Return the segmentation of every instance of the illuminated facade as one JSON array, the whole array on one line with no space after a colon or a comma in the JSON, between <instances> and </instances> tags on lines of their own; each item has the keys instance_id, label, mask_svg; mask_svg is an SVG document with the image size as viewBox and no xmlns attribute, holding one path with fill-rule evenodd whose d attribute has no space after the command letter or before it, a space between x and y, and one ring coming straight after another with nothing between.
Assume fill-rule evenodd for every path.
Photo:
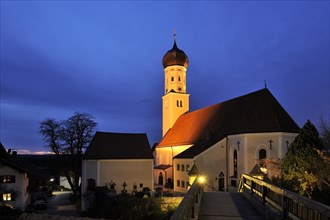
<instances>
[{"instance_id":1,"label":"illuminated facade","mask_svg":"<svg viewBox=\"0 0 330 220\"><path fill-rule=\"evenodd\" d=\"M188 65L188 58L184 52L177 47L175 40L174 42L173 48L166 53L163 58L164 76L165 76L164 83L165 81L164 90L164 94L166 94L162 97L163 127L163 137L173 125L180 116L189 110L189 94L186 93L186 73Z\"/></svg>"},{"instance_id":2,"label":"illuminated facade","mask_svg":"<svg viewBox=\"0 0 330 220\"><path fill-rule=\"evenodd\" d=\"M188 56L174 44L173 48L163 56L163 65L165 72L165 81L163 101L163 138L154 150L155 160L154 178L156 184L165 185L165 182L171 181L176 192L186 192L197 173L205 177L205 187L211 190L226 191L231 187L236 187L240 177L243 173L248 173L264 159L283 159L289 145L298 133L300 129L267 88L262 89L242 96L194 111L189 112L189 96L186 92L186 72L188 65ZM272 175L269 169L267 174Z\"/></svg>"}]
</instances>

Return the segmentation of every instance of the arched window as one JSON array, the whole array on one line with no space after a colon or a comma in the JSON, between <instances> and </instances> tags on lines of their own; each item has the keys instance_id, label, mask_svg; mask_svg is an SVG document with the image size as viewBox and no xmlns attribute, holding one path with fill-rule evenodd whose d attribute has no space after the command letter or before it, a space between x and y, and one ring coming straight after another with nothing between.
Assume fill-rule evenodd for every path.
<instances>
[{"instance_id":1,"label":"arched window","mask_svg":"<svg viewBox=\"0 0 330 220\"><path fill-rule=\"evenodd\" d=\"M182 100L180 100L180 107L182 107Z\"/></svg>"},{"instance_id":2,"label":"arched window","mask_svg":"<svg viewBox=\"0 0 330 220\"><path fill-rule=\"evenodd\" d=\"M267 158L267 153L265 149L261 149L260 151L259 149L259 160L262 160Z\"/></svg>"},{"instance_id":3,"label":"arched window","mask_svg":"<svg viewBox=\"0 0 330 220\"><path fill-rule=\"evenodd\" d=\"M177 100L177 107L180 107L179 102L179 100Z\"/></svg>"},{"instance_id":4,"label":"arched window","mask_svg":"<svg viewBox=\"0 0 330 220\"><path fill-rule=\"evenodd\" d=\"M234 172L234 176L237 176L237 150L235 149L233 153L233 158Z\"/></svg>"}]
</instances>

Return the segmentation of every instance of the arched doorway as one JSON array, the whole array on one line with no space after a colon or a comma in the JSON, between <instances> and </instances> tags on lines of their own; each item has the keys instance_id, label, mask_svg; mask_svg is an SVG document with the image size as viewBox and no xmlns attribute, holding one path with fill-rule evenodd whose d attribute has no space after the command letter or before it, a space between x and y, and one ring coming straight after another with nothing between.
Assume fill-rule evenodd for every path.
<instances>
[{"instance_id":1,"label":"arched doorway","mask_svg":"<svg viewBox=\"0 0 330 220\"><path fill-rule=\"evenodd\" d=\"M221 171L218 176L218 190L220 191L224 191L224 186L225 188L224 181L224 173Z\"/></svg>"},{"instance_id":2,"label":"arched doorway","mask_svg":"<svg viewBox=\"0 0 330 220\"><path fill-rule=\"evenodd\" d=\"M267 153L265 149L260 149L259 152L259 160L262 160L267 158Z\"/></svg>"}]
</instances>

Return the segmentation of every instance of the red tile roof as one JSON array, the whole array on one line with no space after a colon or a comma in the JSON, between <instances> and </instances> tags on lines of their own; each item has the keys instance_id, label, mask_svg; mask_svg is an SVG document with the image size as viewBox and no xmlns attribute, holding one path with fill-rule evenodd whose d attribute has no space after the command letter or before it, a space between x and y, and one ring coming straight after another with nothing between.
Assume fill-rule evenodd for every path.
<instances>
[{"instance_id":1,"label":"red tile roof","mask_svg":"<svg viewBox=\"0 0 330 220\"><path fill-rule=\"evenodd\" d=\"M162 139L157 148L163 147L183 145L193 144L193 146L182 153L176 156L176 158L192 158L203 151L224 138L228 135L248 133L279 132L287 132L298 133L300 129L298 126L267 88L223 102L191 112L182 115Z\"/></svg>"},{"instance_id":2,"label":"red tile roof","mask_svg":"<svg viewBox=\"0 0 330 220\"><path fill-rule=\"evenodd\" d=\"M96 133L91 142L84 155L83 159L153 159L153 156L150 147L148 139L146 134L138 134L118 133L100 132L96 132Z\"/></svg>"}]
</instances>

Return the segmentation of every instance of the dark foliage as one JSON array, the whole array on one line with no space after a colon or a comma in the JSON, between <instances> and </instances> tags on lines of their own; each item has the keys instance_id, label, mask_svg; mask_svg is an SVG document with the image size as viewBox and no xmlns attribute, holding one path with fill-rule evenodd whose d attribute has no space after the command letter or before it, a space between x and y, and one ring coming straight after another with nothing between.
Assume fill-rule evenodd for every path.
<instances>
[{"instance_id":1,"label":"dark foliage","mask_svg":"<svg viewBox=\"0 0 330 220\"><path fill-rule=\"evenodd\" d=\"M162 220L169 219L172 214L173 214L174 210L170 210L166 212L161 210L161 206L162 200L158 198L143 198L132 195L126 193L113 196L108 196L108 191L106 187L102 188L98 188L95 192L95 201L94 206L88 211L87 216L93 218L119 219L124 220L129 220L133 219L140 220Z\"/></svg>"},{"instance_id":2,"label":"dark foliage","mask_svg":"<svg viewBox=\"0 0 330 220\"><path fill-rule=\"evenodd\" d=\"M325 158L321 151L323 148L323 144L318 132L314 125L308 120L295 139L291 144L286 155L283 159L281 166L281 177L273 180L276 184L292 191L300 193L300 194L327 204L329 204L330 192L329 182L328 184L330 174L329 167L329 163Z\"/></svg>"}]
</instances>

